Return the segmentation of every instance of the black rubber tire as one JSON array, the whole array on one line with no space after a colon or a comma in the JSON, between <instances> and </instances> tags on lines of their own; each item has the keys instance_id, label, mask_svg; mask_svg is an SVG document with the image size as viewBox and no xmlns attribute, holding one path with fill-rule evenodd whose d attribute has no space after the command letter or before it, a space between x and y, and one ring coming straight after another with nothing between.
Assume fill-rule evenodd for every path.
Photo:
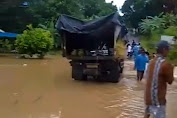
<instances>
[{"instance_id":1,"label":"black rubber tire","mask_svg":"<svg viewBox=\"0 0 177 118\"><path fill-rule=\"evenodd\" d=\"M122 75L123 71L123 68L120 68L120 72Z\"/></svg>"},{"instance_id":2,"label":"black rubber tire","mask_svg":"<svg viewBox=\"0 0 177 118\"><path fill-rule=\"evenodd\" d=\"M77 64L79 63L75 63L73 64L72 65L72 77L74 80L78 80L83 81L81 80L86 81L87 79L87 75L84 75L83 72L83 67L84 69L83 65Z\"/></svg>"},{"instance_id":3,"label":"black rubber tire","mask_svg":"<svg viewBox=\"0 0 177 118\"><path fill-rule=\"evenodd\" d=\"M83 78L83 66L79 63L72 63L72 78L76 80L82 80Z\"/></svg>"},{"instance_id":4,"label":"black rubber tire","mask_svg":"<svg viewBox=\"0 0 177 118\"><path fill-rule=\"evenodd\" d=\"M72 77L74 80L87 81L87 76L82 73L74 73L74 76Z\"/></svg>"},{"instance_id":5,"label":"black rubber tire","mask_svg":"<svg viewBox=\"0 0 177 118\"><path fill-rule=\"evenodd\" d=\"M103 80L107 82L118 83L120 79L120 68L118 67L118 63L115 61L109 61L102 63L102 71L101 69L102 73L100 77L101 80Z\"/></svg>"}]
</instances>

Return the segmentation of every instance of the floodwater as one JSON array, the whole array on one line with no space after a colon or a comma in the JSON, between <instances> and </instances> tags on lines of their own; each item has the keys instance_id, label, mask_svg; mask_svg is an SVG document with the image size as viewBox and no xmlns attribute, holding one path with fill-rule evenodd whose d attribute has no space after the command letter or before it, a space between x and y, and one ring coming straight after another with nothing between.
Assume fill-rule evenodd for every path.
<instances>
[{"instance_id":1,"label":"floodwater","mask_svg":"<svg viewBox=\"0 0 177 118\"><path fill-rule=\"evenodd\" d=\"M135 75L136 73L132 70L133 66L131 62L126 62L124 75L120 83L116 84L110 83L100 83L92 81L85 82L75 81L71 79L71 68L67 60L59 56L54 56L48 57L43 60L34 60L36 59L29 60L17 59L13 56L0 56L0 118L143 118L144 108L143 94L144 88L142 83L138 83L135 79ZM177 111L177 82L175 81L173 85L169 87L168 94L168 109L167 107L168 114L168 118L176 118L177 114L176 109Z\"/></svg>"}]
</instances>

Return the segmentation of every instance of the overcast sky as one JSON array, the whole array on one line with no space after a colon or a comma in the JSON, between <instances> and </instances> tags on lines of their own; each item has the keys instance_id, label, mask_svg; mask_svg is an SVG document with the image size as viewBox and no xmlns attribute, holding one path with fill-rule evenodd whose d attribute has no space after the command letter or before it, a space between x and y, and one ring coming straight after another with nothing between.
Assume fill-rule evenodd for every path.
<instances>
[{"instance_id":1,"label":"overcast sky","mask_svg":"<svg viewBox=\"0 0 177 118\"><path fill-rule=\"evenodd\" d=\"M126 0L106 0L106 2L110 2L113 1L114 2L114 6L115 4L118 8L119 9L120 9L125 1Z\"/></svg>"}]
</instances>

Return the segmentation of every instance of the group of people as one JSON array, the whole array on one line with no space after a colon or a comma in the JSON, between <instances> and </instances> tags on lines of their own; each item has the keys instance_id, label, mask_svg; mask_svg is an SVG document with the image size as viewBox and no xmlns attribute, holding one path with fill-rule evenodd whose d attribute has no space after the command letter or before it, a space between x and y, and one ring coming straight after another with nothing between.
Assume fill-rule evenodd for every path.
<instances>
[{"instance_id":1,"label":"group of people","mask_svg":"<svg viewBox=\"0 0 177 118\"><path fill-rule=\"evenodd\" d=\"M160 41L158 45L156 51L157 49L156 55L154 52L153 54L153 58L149 61L148 55L147 55L145 51L141 46L139 49L139 53L132 55L134 56L135 68L137 71L137 80L140 81L144 78L146 82L145 99L145 106L146 104L145 114L144 118L149 118L152 114L153 118L166 118L166 100L167 84L172 84L172 83L174 80L173 74L174 66L168 62L165 58L166 58L168 54L170 49L170 45L165 41Z\"/></svg>"},{"instance_id":2,"label":"group of people","mask_svg":"<svg viewBox=\"0 0 177 118\"><path fill-rule=\"evenodd\" d=\"M138 52L138 51L140 48L140 43L136 44L138 43L135 43L134 39L132 43L133 44L129 44L128 42L127 47L127 57L130 59L133 57L137 56Z\"/></svg>"},{"instance_id":3,"label":"group of people","mask_svg":"<svg viewBox=\"0 0 177 118\"><path fill-rule=\"evenodd\" d=\"M127 47L127 55L128 59L136 58L136 56L140 54L140 50L143 48L139 42L137 43L133 40L132 44L129 44L128 42ZM149 54L146 50L145 52L148 57L149 55Z\"/></svg>"},{"instance_id":4,"label":"group of people","mask_svg":"<svg viewBox=\"0 0 177 118\"><path fill-rule=\"evenodd\" d=\"M141 43L137 43L133 40L132 44L127 44L127 55L128 59L132 59L133 56L134 61L135 65L134 63L134 69L137 70L137 80L140 81L142 80L144 73L145 70L149 61L149 55L145 49L139 44Z\"/></svg>"}]
</instances>

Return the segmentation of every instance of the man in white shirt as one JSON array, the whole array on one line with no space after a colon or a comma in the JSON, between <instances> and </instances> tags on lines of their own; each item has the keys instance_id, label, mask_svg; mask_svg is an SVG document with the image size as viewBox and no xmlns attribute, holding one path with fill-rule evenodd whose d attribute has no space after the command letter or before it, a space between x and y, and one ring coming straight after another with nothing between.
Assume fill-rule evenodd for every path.
<instances>
[{"instance_id":1,"label":"man in white shirt","mask_svg":"<svg viewBox=\"0 0 177 118\"><path fill-rule=\"evenodd\" d=\"M132 47L129 43L127 46L127 54L128 58L131 58Z\"/></svg>"}]
</instances>

